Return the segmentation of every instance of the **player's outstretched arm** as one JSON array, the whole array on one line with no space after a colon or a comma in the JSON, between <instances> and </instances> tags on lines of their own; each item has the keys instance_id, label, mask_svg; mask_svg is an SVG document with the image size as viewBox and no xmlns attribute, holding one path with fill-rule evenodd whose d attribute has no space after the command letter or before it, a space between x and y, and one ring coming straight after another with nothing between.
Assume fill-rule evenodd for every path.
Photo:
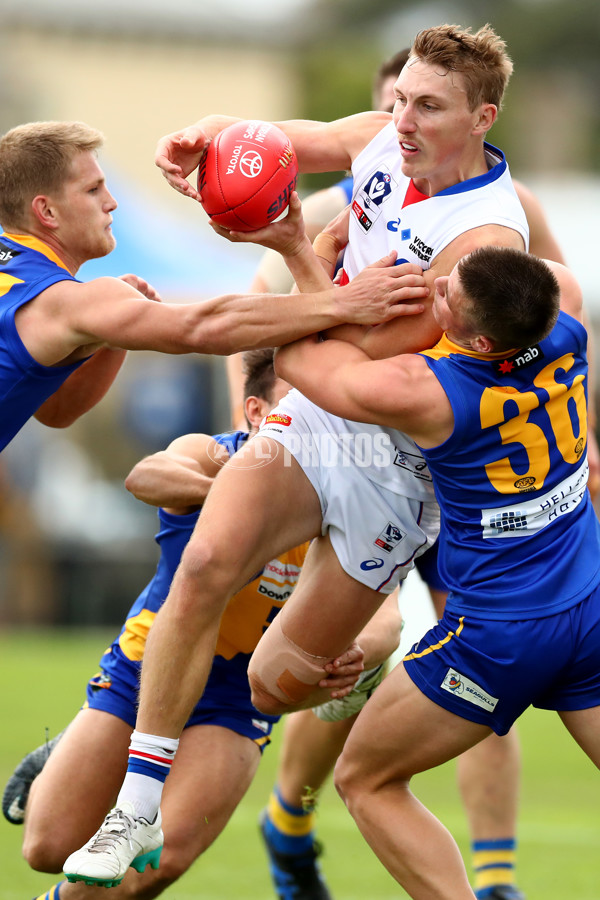
<instances>
[{"instance_id":1,"label":"player's outstretched arm","mask_svg":"<svg viewBox=\"0 0 600 900\"><path fill-rule=\"evenodd\" d=\"M234 243L256 243L279 252L282 256L302 294L331 290L333 283L319 260L306 234L302 214L302 206L297 193L293 191L285 218L253 232L237 232L226 229L213 222L212 227L219 234ZM411 315L424 311L420 301L429 294L420 267L408 263L398 266L394 266L396 255L394 251L362 271L350 284L338 289L343 303L347 302L343 292L350 288L352 294L362 295L367 305L370 294L374 297L384 281L389 281L391 287L395 282L396 303L387 318L402 315ZM351 310L341 321L363 324L374 324L364 317L357 318ZM298 297L298 304L304 301Z\"/></svg>"},{"instance_id":2,"label":"player's outstretched arm","mask_svg":"<svg viewBox=\"0 0 600 900\"><path fill-rule=\"evenodd\" d=\"M67 378L60 388L39 407L33 417L48 427L61 428L68 427L81 416L94 407L105 395L113 383L125 359L126 351L121 349L102 348L97 351Z\"/></svg>"},{"instance_id":3,"label":"player's outstretched arm","mask_svg":"<svg viewBox=\"0 0 600 900\"><path fill-rule=\"evenodd\" d=\"M293 143L301 172L343 171L350 168L353 159L380 130L392 120L390 114L381 112L364 112L330 122L320 122L309 120L290 120L276 123L288 136ZM199 200L198 192L187 179L197 167L208 142L227 126L239 122L240 118L218 115L212 115L201 119L194 124L159 139L155 154L155 163L171 186L183 195Z\"/></svg>"},{"instance_id":4,"label":"player's outstretched arm","mask_svg":"<svg viewBox=\"0 0 600 900\"><path fill-rule=\"evenodd\" d=\"M51 366L84 358L104 345L125 349L143 349L175 354L196 352L223 355L245 349L282 345L307 334L320 331L342 322L377 323L403 313L402 302L414 296L415 289L403 286L389 259L389 265L371 276L367 282L359 278L349 285L301 295L224 295L193 304L182 305L151 302L121 280L103 277L84 284L68 281L57 282L37 296L35 304L27 304L18 312L17 327L28 352L42 365Z\"/></svg>"},{"instance_id":5,"label":"player's outstretched arm","mask_svg":"<svg viewBox=\"0 0 600 900\"><path fill-rule=\"evenodd\" d=\"M333 414L350 420L396 428L410 434L421 446L435 446L447 438L452 431L453 417L451 406L439 382L427 365L424 358L413 353L380 360L372 360L361 347L341 340L320 341L317 336L310 336L280 349L275 355L275 368L278 375L298 389L321 408Z\"/></svg>"},{"instance_id":6,"label":"player's outstretched arm","mask_svg":"<svg viewBox=\"0 0 600 900\"><path fill-rule=\"evenodd\" d=\"M207 434L187 434L176 439L164 450L147 456L136 464L125 479L125 487L140 500L150 505L159 506L179 514L197 509L202 506L217 474L229 457L226 448Z\"/></svg>"}]
</instances>

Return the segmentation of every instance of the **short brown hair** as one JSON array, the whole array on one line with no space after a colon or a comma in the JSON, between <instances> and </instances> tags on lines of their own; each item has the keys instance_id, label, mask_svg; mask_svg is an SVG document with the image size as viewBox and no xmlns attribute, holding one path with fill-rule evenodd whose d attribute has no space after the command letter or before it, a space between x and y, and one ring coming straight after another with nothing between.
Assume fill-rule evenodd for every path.
<instances>
[{"instance_id":1,"label":"short brown hair","mask_svg":"<svg viewBox=\"0 0 600 900\"><path fill-rule=\"evenodd\" d=\"M69 175L72 160L78 153L96 151L102 144L104 139L101 132L81 122L62 122L50 121L28 123L11 129L0 138L0 221L6 230L25 226L28 206L34 197L40 194L60 191Z\"/></svg>"},{"instance_id":2,"label":"short brown hair","mask_svg":"<svg viewBox=\"0 0 600 900\"><path fill-rule=\"evenodd\" d=\"M558 317L560 298L560 288L554 273L544 261L526 252L508 248L488 246L479 248L462 258L458 264L458 273L467 304L463 311L462 320L468 328L489 338L498 352L527 347L536 344L550 333Z\"/></svg>"},{"instance_id":3,"label":"short brown hair","mask_svg":"<svg viewBox=\"0 0 600 900\"><path fill-rule=\"evenodd\" d=\"M242 369L244 377L244 400L251 396L255 396L266 401L271 402L274 388L277 377L274 368L274 348L263 348L261 349L245 351L242 356Z\"/></svg>"},{"instance_id":4,"label":"short brown hair","mask_svg":"<svg viewBox=\"0 0 600 900\"><path fill-rule=\"evenodd\" d=\"M503 95L513 70L513 65L506 51L506 44L494 31L488 23L472 35L470 28L463 29L458 26L445 24L421 31L416 37L411 48L410 57L420 59L427 63L460 73L464 78L469 106L472 111L482 103L490 103L501 109Z\"/></svg>"}]
</instances>

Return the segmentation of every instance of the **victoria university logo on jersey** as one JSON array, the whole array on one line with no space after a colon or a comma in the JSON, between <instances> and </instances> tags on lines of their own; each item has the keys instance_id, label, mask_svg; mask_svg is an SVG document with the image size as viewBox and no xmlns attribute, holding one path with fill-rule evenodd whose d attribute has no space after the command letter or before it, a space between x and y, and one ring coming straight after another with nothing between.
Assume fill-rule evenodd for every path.
<instances>
[{"instance_id":1,"label":"victoria university logo on jersey","mask_svg":"<svg viewBox=\"0 0 600 900\"><path fill-rule=\"evenodd\" d=\"M17 256L20 255L20 251L16 251L1 242L0 243L0 265L4 265L8 263Z\"/></svg>"},{"instance_id":2,"label":"victoria university logo on jersey","mask_svg":"<svg viewBox=\"0 0 600 900\"><path fill-rule=\"evenodd\" d=\"M512 357L503 359L492 360L492 365L496 373L500 375L509 375L514 372L527 367L540 360L544 359L544 354L538 345L520 351Z\"/></svg>"}]
</instances>

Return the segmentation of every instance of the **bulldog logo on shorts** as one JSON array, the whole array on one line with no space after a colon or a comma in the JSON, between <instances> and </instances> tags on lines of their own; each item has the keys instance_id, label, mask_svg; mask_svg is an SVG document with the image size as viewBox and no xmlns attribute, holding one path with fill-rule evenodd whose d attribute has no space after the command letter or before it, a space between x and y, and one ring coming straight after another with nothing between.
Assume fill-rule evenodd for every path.
<instances>
[{"instance_id":1,"label":"bulldog logo on shorts","mask_svg":"<svg viewBox=\"0 0 600 900\"><path fill-rule=\"evenodd\" d=\"M398 526L390 522L388 522L386 526L374 542L375 544L386 552L390 553L403 539L406 535Z\"/></svg>"}]
</instances>

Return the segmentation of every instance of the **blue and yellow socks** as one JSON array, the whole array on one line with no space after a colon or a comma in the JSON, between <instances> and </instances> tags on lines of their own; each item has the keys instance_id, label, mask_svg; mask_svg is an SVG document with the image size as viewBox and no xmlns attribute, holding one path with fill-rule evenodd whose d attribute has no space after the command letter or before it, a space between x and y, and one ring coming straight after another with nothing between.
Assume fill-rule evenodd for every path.
<instances>
[{"instance_id":1,"label":"blue and yellow socks","mask_svg":"<svg viewBox=\"0 0 600 900\"><path fill-rule=\"evenodd\" d=\"M474 891L478 900L485 900L492 892L494 887L501 885L515 886L516 841L513 837L499 840L479 841L473 841L471 846L472 852L472 862L475 875Z\"/></svg>"},{"instance_id":2,"label":"blue and yellow socks","mask_svg":"<svg viewBox=\"0 0 600 900\"><path fill-rule=\"evenodd\" d=\"M313 834L315 815L313 807L306 809L289 804L283 799L277 786L275 786L270 796L267 808L267 814L264 820L263 829L266 839L272 848L277 852L285 854L301 854L311 850L314 842Z\"/></svg>"},{"instance_id":3,"label":"blue and yellow socks","mask_svg":"<svg viewBox=\"0 0 600 900\"><path fill-rule=\"evenodd\" d=\"M59 890L61 886L67 882L63 880L50 888L48 891L33 899L36 900L59 900Z\"/></svg>"}]
</instances>

